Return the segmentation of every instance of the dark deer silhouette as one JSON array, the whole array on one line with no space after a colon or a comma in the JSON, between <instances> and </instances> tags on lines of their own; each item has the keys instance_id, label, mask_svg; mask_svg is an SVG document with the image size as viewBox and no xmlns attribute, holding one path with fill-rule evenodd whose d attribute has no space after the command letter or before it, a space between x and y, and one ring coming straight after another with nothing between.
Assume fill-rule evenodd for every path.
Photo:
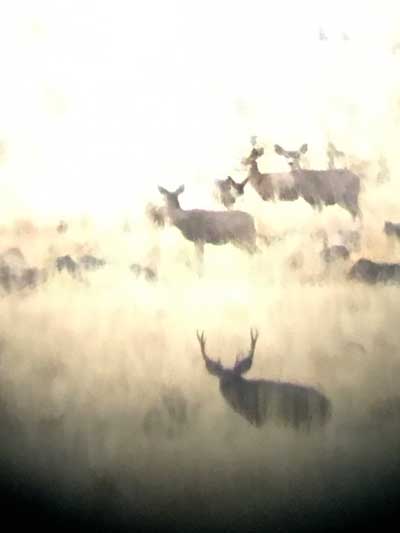
<instances>
[{"instance_id":1,"label":"dark deer silhouette","mask_svg":"<svg viewBox=\"0 0 400 533\"><path fill-rule=\"evenodd\" d=\"M352 172L346 169L314 170L301 169L300 158L307 150L307 145L303 144L298 151L287 151L275 144L275 151L289 160L290 172L278 173L260 173L257 160L264 154L263 148L253 147L249 156L242 160L243 165L250 167L248 177L251 184L263 200L278 200L293 201L301 197L314 208L320 210L325 206L337 204L349 212L353 218L361 216L358 201L360 190L360 178Z\"/></svg>"},{"instance_id":2,"label":"dark deer silhouette","mask_svg":"<svg viewBox=\"0 0 400 533\"><path fill-rule=\"evenodd\" d=\"M150 267L146 266L142 266L141 264L137 263L132 263L129 268L132 273L138 278L142 278L141 277L147 281L153 282L157 280L157 274L155 270Z\"/></svg>"},{"instance_id":3,"label":"dark deer silhouette","mask_svg":"<svg viewBox=\"0 0 400 533\"><path fill-rule=\"evenodd\" d=\"M79 271L79 264L75 261L71 257L70 255L64 255L66 256L61 256L56 258L56 262L55 262L57 270L61 272L65 270L71 274L73 276L74 276L78 275Z\"/></svg>"},{"instance_id":4,"label":"dark deer silhouette","mask_svg":"<svg viewBox=\"0 0 400 533\"><path fill-rule=\"evenodd\" d=\"M185 190L182 184L175 192L168 191L162 187L158 187L159 191L164 197L166 204L166 214L171 223L179 229L186 239L194 243L200 260L202 261L205 243L220 245L230 243L251 253L257 252L255 223L252 216L247 213L235 210L227 211L214 211L199 209L185 210L180 207L178 196Z\"/></svg>"},{"instance_id":5,"label":"dark deer silhouette","mask_svg":"<svg viewBox=\"0 0 400 533\"><path fill-rule=\"evenodd\" d=\"M361 258L355 263L354 263L348 274L348 279L364 282L371 284L382 283L393 283L400 284L400 263L384 263L376 262L365 258Z\"/></svg>"},{"instance_id":6,"label":"dark deer silhouette","mask_svg":"<svg viewBox=\"0 0 400 533\"><path fill-rule=\"evenodd\" d=\"M311 427L322 426L328 421L331 415L331 404L328 398L312 387L284 382L261 379L253 380L246 379L241 376L250 369L252 364L258 335L257 331L250 330L250 336L251 340L250 349L246 357L242 358L237 357L235 365L232 369L225 369L219 361L214 361L207 356L205 348L206 344L204 333L197 332L197 336L200 346L202 355L209 373L219 378L220 391L225 400L233 410L258 428L270 420L296 429L311 429Z\"/></svg>"},{"instance_id":7,"label":"dark deer silhouette","mask_svg":"<svg viewBox=\"0 0 400 533\"><path fill-rule=\"evenodd\" d=\"M0 287L7 292L10 292L14 290L21 290L27 288L34 288L47 280L47 274L46 270L28 266L24 256L19 248L13 247L15 248L10 248L0 254Z\"/></svg>"},{"instance_id":8,"label":"dark deer silhouette","mask_svg":"<svg viewBox=\"0 0 400 533\"><path fill-rule=\"evenodd\" d=\"M79 258L79 264L84 270L88 270L92 271L97 270L105 266L106 265L106 261L102 258L98 258L92 255L87 254Z\"/></svg>"},{"instance_id":9,"label":"dark deer silhouette","mask_svg":"<svg viewBox=\"0 0 400 533\"><path fill-rule=\"evenodd\" d=\"M400 223L394 223L389 221L385 221L384 226L384 233L389 236L394 236L398 238L400 238Z\"/></svg>"}]
</instances>

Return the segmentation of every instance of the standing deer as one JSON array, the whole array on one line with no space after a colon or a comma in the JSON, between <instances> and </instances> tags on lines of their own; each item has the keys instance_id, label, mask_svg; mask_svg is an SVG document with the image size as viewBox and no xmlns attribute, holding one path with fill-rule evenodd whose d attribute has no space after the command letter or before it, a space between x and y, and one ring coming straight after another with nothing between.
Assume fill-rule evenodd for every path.
<instances>
[{"instance_id":1,"label":"standing deer","mask_svg":"<svg viewBox=\"0 0 400 533\"><path fill-rule=\"evenodd\" d=\"M287 151L275 144L275 150L278 155L282 155L288 159L291 170L286 173L260 173L257 160L264 154L263 148L253 147L249 156L241 161L244 165L249 167L249 181L263 200L282 200L291 201L302 198L314 208L321 210L323 206L334 205L339 205L348 211L354 219L361 216L358 204L358 198L360 190L360 180L357 175L346 169L314 170L305 170L300 167L300 156L308 151L306 143L297 151Z\"/></svg>"},{"instance_id":2,"label":"standing deer","mask_svg":"<svg viewBox=\"0 0 400 533\"><path fill-rule=\"evenodd\" d=\"M216 180L215 183L216 194L217 200L223 204L229 210L234 204L236 200L239 196L243 195L245 185L247 184L248 178L241 182L235 182L229 175L226 179L222 180Z\"/></svg>"},{"instance_id":3,"label":"standing deer","mask_svg":"<svg viewBox=\"0 0 400 533\"><path fill-rule=\"evenodd\" d=\"M260 427L270 420L297 429L309 429L313 426L323 426L329 419L331 415L331 404L329 399L312 387L284 382L260 379L254 380L245 379L241 376L250 369L252 364L258 335L257 331L250 330L250 349L247 356L243 358L237 357L235 365L232 369L225 369L219 361L214 361L206 355L206 341L204 333L196 332L205 364L209 373L219 378L219 385L221 394L232 409L256 427Z\"/></svg>"},{"instance_id":4,"label":"standing deer","mask_svg":"<svg viewBox=\"0 0 400 533\"><path fill-rule=\"evenodd\" d=\"M162 187L158 187L159 191L163 196L166 203L166 214L172 225L178 228L186 239L194 243L200 261L202 261L204 253L204 245L207 243L217 245L225 244L230 242L236 246L245 250L250 253L255 253L258 249L256 245L256 231L254 221L251 215L247 213L239 211L214 211L199 209L186 210L182 209L179 203L178 196L185 190L182 184L175 192L171 192Z\"/></svg>"},{"instance_id":5,"label":"standing deer","mask_svg":"<svg viewBox=\"0 0 400 533\"><path fill-rule=\"evenodd\" d=\"M336 168L336 159L338 158L342 159L346 157L344 152L337 149L335 145L331 142L328 142L327 150L328 164L328 168L332 170Z\"/></svg>"}]
</instances>

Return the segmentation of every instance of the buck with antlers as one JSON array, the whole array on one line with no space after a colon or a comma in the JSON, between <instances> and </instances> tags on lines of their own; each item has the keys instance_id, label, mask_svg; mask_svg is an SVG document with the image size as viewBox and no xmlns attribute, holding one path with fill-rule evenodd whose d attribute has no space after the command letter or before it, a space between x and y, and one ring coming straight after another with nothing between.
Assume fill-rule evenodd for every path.
<instances>
[{"instance_id":1,"label":"buck with antlers","mask_svg":"<svg viewBox=\"0 0 400 533\"><path fill-rule=\"evenodd\" d=\"M274 148L277 154L287 158L291 169L289 173L261 173L258 167L258 160L264 153L264 148L253 147L249 156L242 160L243 165L249 167L248 180L263 200L282 200L291 201L302 198L314 208L321 210L323 206L339 205L350 213L354 219L361 215L358 203L358 199L360 191L360 178L352 172L346 169L312 170L302 169L300 163L301 155L306 153L308 149L307 144L303 144L298 151L288 151L276 144Z\"/></svg>"},{"instance_id":2,"label":"buck with antlers","mask_svg":"<svg viewBox=\"0 0 400 533\"><path fill-rule=\"evenodd\" d=\"M220 391L225 400L233 410L258 428L267 422L272 421L289 426L295 429L310 429L314 427L323 426L329 419L331 415L331 405L330 400L314 388L302 385L262 379L253 380L244 378L241 376L251 368L258 335L257 331L250 330L250 350L244 358L237 357L235 365L232 369L225 369L220 362L212 360L206 353L206 340L203 332L196 332L205 364L209 373L219 378Z\"/></svg>"},{"instance_id":3,"label":"buck with antlers","mask_svg":"<svg viewBox=\"0 0 400 533\"><path fill-rule=\"evenodd\" d=\"M204 252L204 245L207 243L216 245L220 245L230 243L251 253L255 253L258 249L256 245L256 231L254 221L250 214L240 211L214 211L199 209L185 210L181 208L178 197L184 190L184 186L182 184L176 191L171 192L162 187L158 186L159 192L163 195L166 205L166 214L171 224L178 228L186 239L194 243L200 260L202 260Z\"/></svg>"}]
</instances>

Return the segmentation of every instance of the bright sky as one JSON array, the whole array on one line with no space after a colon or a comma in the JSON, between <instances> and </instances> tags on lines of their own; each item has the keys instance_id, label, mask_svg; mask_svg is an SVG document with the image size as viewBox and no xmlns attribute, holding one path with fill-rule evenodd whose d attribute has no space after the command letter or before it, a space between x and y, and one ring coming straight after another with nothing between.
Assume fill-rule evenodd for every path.
<instances>
[{"instance_id":1,"label":"bright sky","mask_svg":"<svg viewBox=\"0 0 400 533\"><path fill-rule=\"evenodd\" d=\"M0 22L0 147L0 190L3 218L22 214L61 216L85 212L101 217L128 212L157 192L156 183L172 187L197 180L210 181L234 172L251 135L257 135L267 146L277 142L296 148L302 142L326 143L326 134L351 140L353 150L375 149L387 124L399 83L399 58L390 53L400 20L397 0L302 0L219 0L197 2L193 0L34 0L9 0L3 4ZM327 33L328 41L317 40L320 27ZM350 41L342 41L342 31L349 35ZM366 128L373 129L366 139ZM362 135L353 135L358 128Z\"/></svg>"}]
</instances>

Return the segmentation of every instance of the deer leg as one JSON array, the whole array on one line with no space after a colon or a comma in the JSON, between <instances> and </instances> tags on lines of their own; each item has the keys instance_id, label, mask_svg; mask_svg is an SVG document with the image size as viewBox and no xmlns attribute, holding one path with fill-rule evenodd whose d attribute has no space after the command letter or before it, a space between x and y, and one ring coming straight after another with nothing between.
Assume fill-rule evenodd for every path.
<instances>
[{"instance_id":1,"label":"deer leg","mask_svg":"<svg viewBox=\"0 0 400 533\"><path fill-rule=\"evenodd\" d=\"M196 261L196 265L198 273L200 277L203 275L204 259L204 242L202 241L197 241L196 243L195 241Z\"/></svg>"},{"instance_id":2,"label":"deer leg","mask_svg":"<svg viewBox=\"0 0 400 533\"><path fill-rule=\"evenodd\" d=\"M261 252L256 243L256 236L253 236L255 237L249 240L240 240L232 241L232 244L238 248L246 252L250 255Z\"/></svg>"}]
</instances>

